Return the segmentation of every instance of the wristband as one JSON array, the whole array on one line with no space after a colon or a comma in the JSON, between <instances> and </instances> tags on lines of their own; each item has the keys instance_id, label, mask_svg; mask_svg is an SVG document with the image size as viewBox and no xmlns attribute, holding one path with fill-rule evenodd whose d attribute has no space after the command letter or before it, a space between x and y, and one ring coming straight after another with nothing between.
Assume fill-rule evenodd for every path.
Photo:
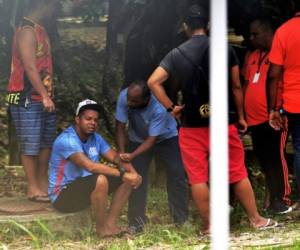
<instances>
[{"instance_id":1,"label":"wristband","mask_svg":"<svg viewBox=\"0 0 300 250\"><path fill-rule=\"evenodd\" d=\"M172 104L172 106L168 108L166 108L167 113L168 112L172 112L174 108L176 105L174 104Z\"/></svg>"},{"instance_id":2,"label":"wristband","mask_svg":"<svg viewBox=\"0 0 300 250\"><path fill-rule=\"evenodd\" d=\"M119 166L118 171L119 171L121 180L123 179L124 175L126 172L126 170L121 166Z\"/></svg>"}]
</instances>

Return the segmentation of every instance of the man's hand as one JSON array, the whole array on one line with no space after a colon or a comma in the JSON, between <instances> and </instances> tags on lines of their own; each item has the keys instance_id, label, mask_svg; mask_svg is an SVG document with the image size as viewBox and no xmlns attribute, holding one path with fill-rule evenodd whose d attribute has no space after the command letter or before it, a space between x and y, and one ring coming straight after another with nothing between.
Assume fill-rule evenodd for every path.
<instances>
[{"instance_id":1,"label":"man's hand","mask_svg":"<svg viewBox=\"0 0 300 250\"><path fill-rule=\"evenodd\" d=\"M177 120L179 120L181 118L182 112L184 108L184 105L175 105L175 106L170 114Z\"/></svg>"},{"instance_id":2,"label":"man's hand","mask_svg":"<svg viewBox=\"0 0 300 250\"><path fill-rule=\"evenodd\" d=\"M55 111L55 105L49 96L46 96L42 101L44 108L47 112L51 112Z\"/></svg>"},{"instance_id":3,"label":"man's hand","mask_svg":"<svg viewBox=\"0 0 300 250\"><path fill-rule=\"evenodd\" d=\"M276 130L281 130L279 129L284 128L283 120L279 112L280 111L272 111L269 115L269 124L272 128Z\"/></svg>"},{"instance_id":4,"label":"man's hand","mask_svg":"<svg viewBox=\"0 0 300 250\"><path fill-rule=\"evenodd\" d=\"M140 185L142 182L142 178L139 174L132 172L126 172L123 177L123 181L126 183L130 184L134 189L137 189Z\"/></svg>"},{"instance_id":5,"label":"man's hand","mask_svg":"<svg viewBox=\"0 0 300 250\"><path fill-rule=\"evenodd\" d=\"M248 127L247 122L243 119L239 119L238 122L238 128L239 132L244 133L246 132Z\"/></svg>"},{"instance_id":6,"label":"man's hand","mask_svg":"<svg viewBox=\"0 0 300 250\"><path fill-rule=\"evenodd\" d=\"M131 162L133 159L134 158L132 153L123 153L119 154L119 155L122 161L129 162Z\"/></svg>"}]
</instances>

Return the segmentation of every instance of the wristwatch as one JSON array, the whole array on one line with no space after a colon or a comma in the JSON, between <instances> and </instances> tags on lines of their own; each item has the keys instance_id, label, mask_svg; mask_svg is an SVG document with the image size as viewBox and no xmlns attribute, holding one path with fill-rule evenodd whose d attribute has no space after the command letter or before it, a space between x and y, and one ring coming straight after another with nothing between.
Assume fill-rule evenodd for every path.
<instances>
[{"instance_id":1,"label":"wristwatch","mask_svg":"<svg viewBox=\"0 0 300 250\"><path fill-rule=\"evenodd\" d=\"M118 171L119 171L121 180L123 179L124 175L126 172L127 171L123 168L125 167L119 166Z\"/></svg>"},{"instance_id":2,"label":"wristwatch","mask_svg":"<svg viewBox=\"0 0 300 250\"><path fill-rule=\"evenodd\" d=\"M166 108L167 113L168 112L172 112L174 108L176 105L174 104L172 104L172 106L168 108Z\"/></svg>"}]
</instances>

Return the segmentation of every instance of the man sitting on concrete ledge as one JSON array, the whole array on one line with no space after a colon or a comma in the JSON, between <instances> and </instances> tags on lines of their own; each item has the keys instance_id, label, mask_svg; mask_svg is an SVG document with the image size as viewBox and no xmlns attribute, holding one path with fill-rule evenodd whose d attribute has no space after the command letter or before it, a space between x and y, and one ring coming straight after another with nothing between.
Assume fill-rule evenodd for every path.
<instances>
[{"instance_id":1,"label":"man sitting on concrete ledge","mask_svg":"<svg viewBox=\"0 0 300 250\"><path fill-rule=\"evenodd\" d=\"M89 100L85 100L79 103L76 111L75 124L64 130L57 138L54 143L52 153L49 164L49 196L55 208L62 212L74 212L82 210L91 205L96 218L96 231L99 236L111 236L120 234L122 231L117 225L117 220L130 194L132 188L137 188L141 183L142 179L136 172L131 164L121 162L122 167L117 154L98 133L95 132L98 126L98 122L100 106L95 101ZM118 169L100 163L101 155L107 160L118 165ZM108 214L106 216L108 193L115 191Z\"/></svg>"}]
</instances>

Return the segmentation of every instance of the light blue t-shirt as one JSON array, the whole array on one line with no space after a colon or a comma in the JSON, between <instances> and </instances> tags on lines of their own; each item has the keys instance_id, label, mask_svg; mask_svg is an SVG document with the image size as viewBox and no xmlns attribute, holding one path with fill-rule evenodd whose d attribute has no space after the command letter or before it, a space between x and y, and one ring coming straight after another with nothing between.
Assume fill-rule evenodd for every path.
<instances>
[{"instance_id":1,"label":"light blue t-shirt","mask_svg":"<svg viewBox=\"0 0 300 250\"><path fill-rule=\"evenodd\" d=\"M166 139L168 139L178 135L177 126L175 119L171 115L170 113L166 112L165 108L158 102L156 98L152 95L151 96L149 103L145 108L141 109L133 109L128 107L127 102L127 88L120 92L117 104L116 115L116 120L123 123L128 123L129 127L128 130L129 140L135 142L141 143L149 136L157 136L156 144Z\"/></svg>"},{"instance_id":2,"label":"light blue t-shirt","mask_svg":"<svg viewBox=\"0 0 300 250\"><path fill-rule=\"evenodd\" d=\"M72 154L80 152L84 153L89 159L95 162L99 162L102 154L105 154L110 148L107 142L98 134L94 133L90 136L86 142L82 142L78 136L73 126L70 126L61 133L56 139L53 145L52 150L51 157L49 163L49 187L48 189L49 197L53 203L54 202L62 189L68 184L72 182L78 178L88 176L92 174L92 173L83 168L76 165L71 162L69 158Z\"/></svg>"}]
</instances>

